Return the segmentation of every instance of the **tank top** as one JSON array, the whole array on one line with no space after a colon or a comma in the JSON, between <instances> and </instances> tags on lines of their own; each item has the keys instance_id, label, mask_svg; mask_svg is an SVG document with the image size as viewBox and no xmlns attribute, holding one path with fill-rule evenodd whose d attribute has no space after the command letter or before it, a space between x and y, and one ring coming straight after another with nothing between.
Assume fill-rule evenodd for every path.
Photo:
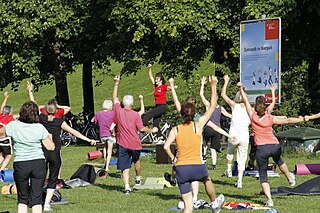
<instances>
[{"instance_id":1,"label":"tank top","mask_svg":"<svg viewBox=\"0 0 320 213\"><path fill-rule=\"evenodd\" d=\"M177 146L178 152L178 159L176 165L187 165L204 164L204 162L202 156L203 155L202 150L202 136L195 133L195 123L193 122L188 123L190 124L182 124L177 126L177 131L178 131L176 139Z\"/></svg>"},{"instance_id":2,"label":"tank top","mask_svg":"<svg viewBox=\"0 0 320 213\"><path fill-rule=\"evenodd\" d=\"M220 123L221 113L221 107L220 105L216 108L215 109L210 119L210 121L211 121L216 125L219 127L221 127Z\"/></svg>"},{"instance_id":3,"label":"tank top","mask_svg":"<svg viewBox=\"0 0 320 213\"><path fill-rule=\"evenodd\" d=\"M247 107L241 107L241 104L237 104L239 103L235 104L233 110L232 109L232 114L230 128L229 134L234 136L238 136L249 137L249 132L248 127L250 124L250 119L247 113L246 108Z\"/></svg>"}]
</instances>

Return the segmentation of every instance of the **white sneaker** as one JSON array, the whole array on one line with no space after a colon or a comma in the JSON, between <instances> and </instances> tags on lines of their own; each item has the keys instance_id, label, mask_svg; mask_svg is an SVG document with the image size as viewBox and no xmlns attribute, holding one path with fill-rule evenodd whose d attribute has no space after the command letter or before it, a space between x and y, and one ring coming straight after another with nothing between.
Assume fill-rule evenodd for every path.
<instances>
[{"instance_id":1,"label":"white sneaker","mask_svg":"<svg viewBox=\"0 0 320 213\"><path fill-rule=\"evenodd\" d=\"M290 179L289 182L290 186L295 186L296 182L295 181L295 175L294 174L290 172L289 175L290 175Z\"/></svg>"},{"instance_id":2,"label":"white sneaker","mask_svg":"<svg viewBox=\"0 0 320 213\"><path fill-rule=\"evenodd\" d=\"M141 186L142 182L142 180L140 179L136 179L135 182L135 186Z\"/></svg>"},{"instance_id":3,"label":"white sneaker","mask_svg":"<svg viewBox=\"0 0 320 213\"><path fill-rule=\"evenodd\" d=\"M53 209L52 209L50 204L44 204L43 212L44 211L53 211Z\"/></svg>"},{"instance_id":4,"label":"white sneaker","mask_svg":"<svg viewBox=\"0 0 320 213\"><path fill-rule=\"evenodd\" d=\"M265 205L265 206L269 207L273 207L273 200L268 200Z\"/></svg>"},{"instance_id":5,"label":"white sneaker","mask_svg":"<svg viewBox=\"0 0 320 213\"><path fill-rule=\"evenodd\" d=\"M238 188L242 188L242 181L237 181L238 182L234 185Z\"/></svg>"},{"instance_id":6,"label":"white sneaker","mask_svg":"<svg viewBox=\"0 0 320 213\"><path fill-rule=\"evenodd\" d=\"M214 213L219 213L221 209L221 208L224 204L225 200L225 198L223 194L221 194L211 203L212 211Z\"/></svg>"},{"instance_id":7,"label":"white sneaker","mask_svg":"<svg viewBox=\"0 0 320 213\"><path fill-rule=\"evenodd\" d=\"M229 178L233 177L232 176L232 171L228 170L225 171L225 176Z\"/></svg>"}]
</instances>

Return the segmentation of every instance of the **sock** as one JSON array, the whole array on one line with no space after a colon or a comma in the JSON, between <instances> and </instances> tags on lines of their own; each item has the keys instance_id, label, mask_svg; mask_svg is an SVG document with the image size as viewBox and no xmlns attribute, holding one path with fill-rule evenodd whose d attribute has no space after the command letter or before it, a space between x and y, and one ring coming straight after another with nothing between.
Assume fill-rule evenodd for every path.
<instances>
[{"instance_id":1,"label":"sock","mask_svg":"<svg viewBox=\"0 0 320 213\"><path fill-rule=\"evenodd\" d=\"M141 180L141 176L136 176L135 180L136 179L137 180Z\"/></svg>"},{"instance_id":2,"label":"sock","mask_svg":"<svg viewBox=\"0 0 320 213\"><path fill-rule=\"evenodd\" d=\"M227 164L227 169L228 171L232 171L232 164Z\"/></svg>"},{"instance_id":3,"label":"sock","mask_svg":"<svg viewBox=\"0 0 320 213\"><path fill-rule=\"evenodd\" d=\"M130 185L129 184L125 184L125 190L130 190L131 191Z\"/></svg>"}]
</instances>

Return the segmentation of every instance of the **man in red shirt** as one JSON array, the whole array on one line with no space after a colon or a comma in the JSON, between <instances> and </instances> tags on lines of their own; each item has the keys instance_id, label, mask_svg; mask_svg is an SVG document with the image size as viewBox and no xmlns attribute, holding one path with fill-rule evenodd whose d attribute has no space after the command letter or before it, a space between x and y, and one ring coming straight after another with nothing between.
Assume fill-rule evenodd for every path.
<instances>
[{"instance_id":1,"label":"man in red shirt","mask_svg":"<svg viewBox=\"0 0 320 213\"><path fill-rule=\"evenodd\" d=\"M135 166L136 176L135 185L141 185L141 171L140 160L139 160L142 147L140 139L138 133L138 131L150 132L154 133L158 131L157 126L152 129L144 127L141 119L139 113L132 109L133 103L133 96L127 95L123 97L123 108L121 107L120 102L117 96L118 87L120 79L120 76L115 76L114 80L115 82L113 93L114 109L115 114L115 118L117 121L118 131L118 135L117 139L119 147L118 154L118 158L117 169L122 171L122 175L125 186L125 194L130 194L131 190L129 183L129 173L132 162Z\"/></svg>"}]
</instances>

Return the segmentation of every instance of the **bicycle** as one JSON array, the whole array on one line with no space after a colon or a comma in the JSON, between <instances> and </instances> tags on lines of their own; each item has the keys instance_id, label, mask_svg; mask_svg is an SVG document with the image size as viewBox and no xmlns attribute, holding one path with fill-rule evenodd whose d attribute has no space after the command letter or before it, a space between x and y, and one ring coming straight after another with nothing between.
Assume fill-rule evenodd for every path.
<instances>
[{"instance_id":1,"label":"bicycle","mask_svg":"<svg viewBox=\"0 0 320 213\"><path fill-rule=\"evenodd\" d=\"M142 143L164 143L164 142L167 138L169 134L171 129L171 125L166 122L165 122L160 129L162 139L160 141L157 137L157 133L148 133L140 132L139 134L141 142Z\"/></svg>"},{"instance_id":2,"label":"bicycle","mask_svg":"<svg viewBox=\"0 0 320 213\"><path fill-rule=\"evenodd\" d=\"M71 133L67 132L62 129L61 132L60 137L62 146L64 147L68 147L71 143L76 144L77 138L73 135ZM65 121L70 127L75 129L76 119L74 115L73 115L70 117L65 119Z\"/></svg>"}]
</instances>

